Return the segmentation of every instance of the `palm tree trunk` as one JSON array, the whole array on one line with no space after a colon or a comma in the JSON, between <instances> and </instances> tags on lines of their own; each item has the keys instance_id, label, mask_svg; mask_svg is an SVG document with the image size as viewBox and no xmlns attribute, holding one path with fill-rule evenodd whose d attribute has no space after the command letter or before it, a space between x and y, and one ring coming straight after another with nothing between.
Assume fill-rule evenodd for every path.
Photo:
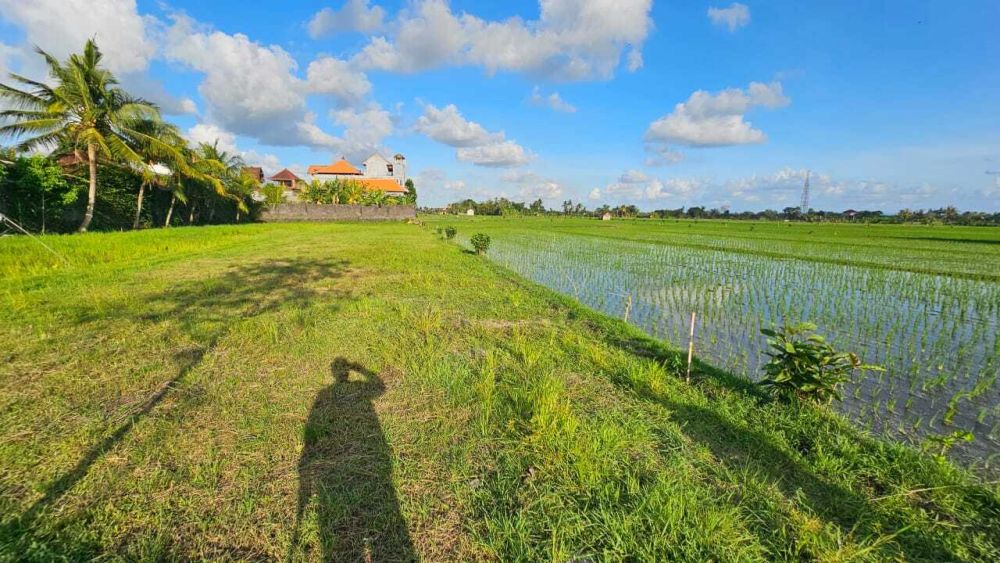
<instances>
[{"instance_id":1,"label":"palm tree trunk","mask_svg":"<svg viewBox=\"0 0 1000 563\"><path fill-rule=\"evenodd\" d=\"M190 208L189 215L189 219L188 224L192 226L194 219L195 207L193 204Z\"/></svg>"},{"instance_id":2,"label":"palm tree trunk","mask_svg":"<svg viewBox=\"0 0 1000 563\"><path fill-rule=\"evenodd\" d=\"M78 230L80 232L86 232L92 220L96 201L97 177L96 146L92 143L88 143L87 152L89 172L89 178L88 201L83 221Z\"/></svg>"},{"instance_id":3,"label":"palm tree trunk","mask_svg":"<svg viewBox=\"0 0 1000 563\"><path fill-rule=\"evenodd\" d=\"M170 204L164 225L164 227L169 227L176 199L176 194L172 193L171 203Z\"/></svg>"},{"instance_id":4,"label":"palm tree trunk","mask_svg":"<svg viewBox=\"0 0 1000 563\"><path fill-rule=\"evenodd\" d=\"M137 206L134 219L133 226L133 230L138 229L143 201L144 197L144 192L146 185L146 181L141 182L137 200Z\"/></svg>"}]
</instances>

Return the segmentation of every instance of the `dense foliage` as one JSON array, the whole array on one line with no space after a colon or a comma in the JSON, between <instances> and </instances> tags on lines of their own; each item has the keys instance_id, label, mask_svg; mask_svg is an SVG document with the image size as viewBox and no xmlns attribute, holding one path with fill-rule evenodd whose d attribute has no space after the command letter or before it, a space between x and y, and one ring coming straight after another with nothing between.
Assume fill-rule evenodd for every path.
<instances>
[{"instance_id":1,"label":"dense foliage","mask_svg":"<svg viewBox=\"0 0 1000 563\"><path fill-rule=\"evenodd\" d=\"M808 402L827 403L834 399L841 400L842 396L839 387L850 379L851 374L862 369L881 369L874 366L863 365L856 353L838 352L820 335L811 333L817 328L813 323L802 323L774 329L761 329L761 333L768 337L769 351L765 354L771 359L762 367L766 375L759 383L783 399L798 399Z\"/></svg>"},{"instance_id":2,"label":"dense foliage","mask_svg":"<svg viewBox=\"0 0 1000 563\"><path fill-rule=\"evenodd\" d=\"M477 233L470 238L470 243L477 254L485 254L491 244L491 240L489 236L483 233Z\"/></svg>"},{"instance_id":3,"label":"dense foliage","mask_svg":"<svg viewBox=\"0 0 1000 563\"><path fill-rule=\"evenodd\" d=\"M415 204L416 200L416 192L412 180L406 180L407 193L401 197L397 196L392 196L381 190L366 189L361 182L338 178L330 180L321 180L315 179L305 184L304 188L298 196L299 201L324 204L354 204L384 206L382 205Z\"/></svg>"},{"instance_id":4,"label":"dense foliage","mask_svg":"<svg viewBox=\"0 0 1000 563\"><path fill-rule=\"evenodd\" d=\"M162 121L156 106L121 89L116 78L102 66L102 54L93 40L88 40L81 53L72 55L64 63L39 50L48 68L51 83L41 83L13 73L9 76L16 85L0 84L0 97L6 102L0 134L15 141L15 150L5 150L0 162L0 211L32 232L66 232L76 229L116 230L154 225L231 223L252 219L260 207L251 196L259 187L255 179L245 173L242 159L207 143L191 148L174 126Z\"/></svg>"}]
</instances>

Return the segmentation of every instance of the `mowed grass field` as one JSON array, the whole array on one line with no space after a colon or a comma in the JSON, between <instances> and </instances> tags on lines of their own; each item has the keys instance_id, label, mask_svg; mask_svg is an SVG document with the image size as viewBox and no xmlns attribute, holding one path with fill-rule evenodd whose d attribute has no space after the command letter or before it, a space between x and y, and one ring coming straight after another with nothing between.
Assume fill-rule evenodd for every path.
<instances>
[{"instance_id":1,"label":"mowed grass field","mask_svg":"<svg viewBox=\"0 0 1000 563\"><path fill-rule=\"evenodd\" d=\"M414 560L865 560L992 561L1000 559L1000 489L906 447L872 439L826 409L794 408L771 401L746 381L699 363L689 384L679 375L680 353L617 320L600 316L437 237L430 227L402 224L292 224L193 228L44 238L69 261L65 265L27 238L0 238L0 558L11 560Z\"/></svg>"}]
</instances>

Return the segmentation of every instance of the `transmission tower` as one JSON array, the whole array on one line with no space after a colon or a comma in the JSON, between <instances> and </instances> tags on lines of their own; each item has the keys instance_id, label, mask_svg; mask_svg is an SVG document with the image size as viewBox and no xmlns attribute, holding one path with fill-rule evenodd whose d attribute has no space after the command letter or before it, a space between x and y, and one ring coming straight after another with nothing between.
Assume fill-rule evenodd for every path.
<instances>
[{"instance_id":1,"label":"transmission tower","mask_svg":"<svg viewBox=\"0 0 1000 563\"><path fill-rule=\"evenodd\" d=\"M801 201L800 211L802 215L806 215L808 213L809 205L810 171L807 170L807 173L805 178Z\"/></svg>"}]
</instances>

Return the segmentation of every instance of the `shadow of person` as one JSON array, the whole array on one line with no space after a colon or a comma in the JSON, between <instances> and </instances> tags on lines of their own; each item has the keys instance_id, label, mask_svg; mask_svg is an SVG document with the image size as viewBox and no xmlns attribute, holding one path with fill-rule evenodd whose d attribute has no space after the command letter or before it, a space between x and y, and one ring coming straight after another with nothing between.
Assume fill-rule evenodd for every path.
<instances>
[{"instance_id":1,"label":"shadow of person","mask_svg":"<svg viewBox=\"0 0 1000 563\"><path fill-rule=\"evenodd\" d=\"M337 358L331 365L333 383L318 394L310 412L304 431L304 447L299 463L299 492L293 550L313 550L319 544L322 559L329 561L409 561L417 560L392 481L391 453L372 402L385 391L384 384L376 373L343 358ZM319 535L312 541L306 541L308 528ZM315 527L305 524L314 521Z\"/></svg>"}]
</instances>

